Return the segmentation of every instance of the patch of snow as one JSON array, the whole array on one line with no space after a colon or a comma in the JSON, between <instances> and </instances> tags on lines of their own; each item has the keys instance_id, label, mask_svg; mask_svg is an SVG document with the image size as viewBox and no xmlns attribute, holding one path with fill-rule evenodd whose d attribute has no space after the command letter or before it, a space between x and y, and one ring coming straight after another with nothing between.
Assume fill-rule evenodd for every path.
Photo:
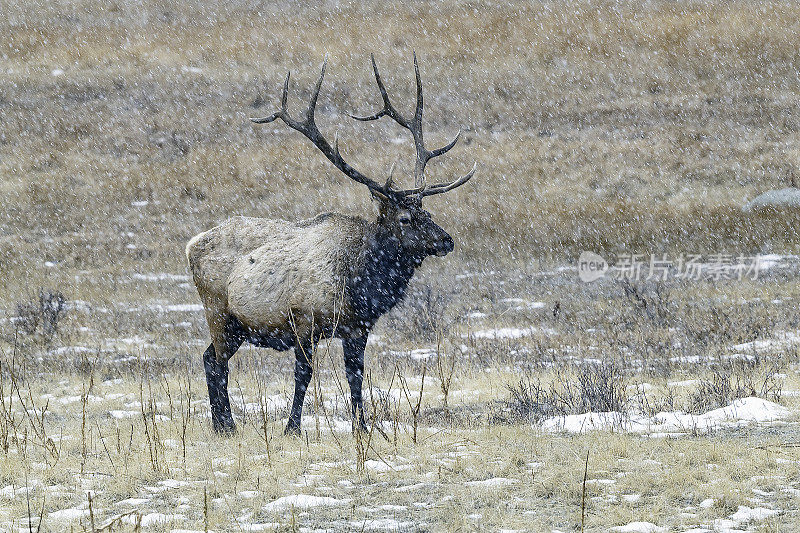
<instances>
[{"instance_id":1,"label":"patch of snow","mask_svg":"<svg viewBox=\"0 0 800 533\"><path fill-rule=\"evenodd\" d=\"M167 514L155 512L146 514L141 517L141 525L143 528L158 527L162 527L165 525L186 520L186 516L182 514ZM133 515L128 515L123 518L123 521L129 524L136 525L137 517Z\"/></svg>"},{"instance_id":2,"label":"patch of snow","mask_svg":"<svg viewBox=\"0 0 800 533\"><path fill-rule=\"evenodd\" d=\"M410 464L397 464L387 461L387 462L375 460L368 460L363 463L365 468L375 473L384 473L392 471L399 471L408 470L414 467Z\"/></svg>"},{"instance_id":3,"label":"patch of snow","mask_svg":"<svg viewBox=\"0 0 800 533\"><path fill-rule=\"evenodd\" d=\"M71 355L85 353L96 353L98 349L84 346L64 346L48 351L48 355L54 356Z\"/></svg>"},{"instance_id":4,"label":"patch of snow","mask_svg":"<svg viewBox=\"0 0 800 533\"><path fill-rule=\"evenodd\" d=\"M671 387L686 387L695 386L699 384L701 380L695 379L688 379L690 380L674 381L670 381L666 384Z\"/></svg>"},{"instance_id":5,"label":"patch of snow","mask_svg":"<svg viewBox=\"0 0 800 533\"><path fill-rule=\"evenodd\" d=\"M606 485L616 484L616 481L612 479L590 479L586 481L587 484Z\"/></svg>"},{"instance_id":6,"label":"patch of snow","mask_svg":"<svg viewBox=\"0 0 800 533\"><path fill-rule=\"evenodd\" d=\"M352 501L349 499L338 499L330 497L324 497L300 494L282 497L265 505L264 509L268 511L282 511L290 508L307 509L318 507L333 507L346 505Z\"/></svg>"},{"instance_id":7,"label":"patch of snow","mask_svg":"<svg viewBox=\"0 0 800 533\"><path fill-rule=\"evenodd\" d=\"M175 489L185 487L191 484L187 481L183 481L171 479L166 479L157 482L157 485L164 487L168 489Z\"/></svg>"},{"instance_id":8,"label":"patch of snow","mask_svg":"<svg viewBox=\"0 0 800 533\"><path fill-rule=\"evenodd\" d=\"M763 399L754 397L740 399L735 401L729 406L713 410L699 417L710 422L724 420L736 420L756 422L765 422L779 420L787 417L791 415L791 411L785 407Z\"/></svg>"},{"instance_id":9,"label":"patch of snow","mask_svg":"<svg viewBox=\"0 0 800 533\"><path fill-rule=\"evenodd\" d=\"M380 518L378 519L368 519L364 521L351 521L349 524L358 530L369 530L402 531L410 528L414 524L409 521L400 521L390 518Z\"/></svg>"},{"instance_id":10,"label":"patch of snow","mask_svg":"<svg viewBox=\"0 0 800 533\"><path fill-rule=\"evenodd\" d=\"M747 522L757 520L764 520L769 517L778 515L781 511L760 507L752 508L745 506L739 506L736 512L729 516L730 519L740 523L743 522Z\"/></svg>"},{"instance_id":11,"label":"patch of snow","mask_svg":"<svg viewBox=\"0 0 800 533\"><path fill-rule=\"evenodd\" d=\"M514 479L500 477L497 477L484 480L478 480L465 482L464 485L473 487L490 488L506 486L512 485L518 483L518 480Z\"/></svg>"},{"instance_id":12,"label":"patch of snow","mask_svg":"<svg viewBox=\"0 0 800 533\"><path fill-rule=\"evenodd\" d=\"M71 508L61 510L49 513L49 517L54 520L77 520L85 517L89 515L88 509Z\"/></svg>"},{"instance_id":13,"label":"patch of snow","mask_svg":"<svg viewBox=\"0 0 800 533\"><path fill-rule=\"evenodd\" d=\"M153 311L161 313L176 312L196 312L203 311L203 306L199 304L163 304L155 303L144 306L136 307L131 307L126 309L127 312L135 313L143 311Z\"/></svg>"},{"instance_id":14,"label":"patch of snow","mask_svg":"<svg viewBox=\"0 0 800 533\"><path fill-rule=\"evenodd\" d=\"M478 339L516 339L530 336L538 332L549 334L557 333L552 328L535 328L533 327L525 328L505 327L492 329L474 331L467 334L461 334L465 337L472 337Z\"/></svg>"},{"instance_id":15,"label":"patch of snow","mask_svg":"<svg viewBox=\"0 0 800 533\"><path fill-rule=\"evenodd\" d=\"M412 492L426 487L430 484L426 483L416 483L418 484L407 485L395 488L394 491L399 492Z\"/></svg>"},{"instance_id":16,"label":"patch of snow","mask_svg":"<svg viewBox=\"0 0 800 533\"><path fill-rule=\"evenodd\" d=\"M661 412L650 418L634 414L628 415L617 412L594 412L550 418L543 421L541 427L548 431L564 431L570 433L578 433L597 430L614 430L662 436L675 432L694 430L706 431L721 426L737 427L753 423L775 422L791 416L791 410L777 404L757 397L750 397L734 401L731 405L710 411L700 415L694 415L681 412Z\"/></svg>"},{"instance_id":17,"label":"patch of snow","mask_svg":"<svg viewBox=\"0 0 800 533\"><path fill-rule=\"evenodd\" d=\"M121 419L132 418L142 413L136 411L122 410L110 410L109 413L110 416L115 419Z\"/></svg>"},{"instance_id":18,"label":"patch of snow","mask_svg":"<svg viewBox=\"0 0 800 533\"><path fill-rule=\"evenodd\" d=\"M545 302L537 301L532 301L521 298L505 298L499 301L503 303L514 305L514 310L533 309L541 309L547 307L547 305Z\"/></svg>"},{"instance_id":19,"label":"patch of snow","mask_svg":"<svg viewBox=\"0 0 800 533\"><path fill-rule=\"evenodd\" d=\"M63 75L64 75L65 71L64 70L59 68L56 68L51 70L51 75L54 77L59 77Z\"/></svg>"},{"instance_id":20,"label":"patch of snow","mask_svg":"<svg viewBox=\"0 0 800 533\"><path fill-rule=\"evenodd\" d=\"M776 208L793 208L800 207L800 189L793 187L788 187L781 189L775 189L767 191L746 203L742 208L745 212L755 211L769 207Z\"/></svg>"},{"instance_id":21,"label":"patch of snow","mask_svg":"<svg viewBox=\"0 0 800 533\"><path fill-rule=\"evenodd\" d=\"M390 512L399 512L407 510L407 507L403 505L398 505L386 504L379 507L377 508L380 510Z\"/></svg>"},{"instance_id":22,"label":"patch of snow","mask_svg":"<svg viewBox=\"0 0 800 533\"><path fill-rule=\"evenodd\" d=\"M122 505L139 506L150 502L151 500L148 498L129 498L116 502L115 506L116 505Z\"/></svg>"},{"instance_id":23,"label":"patch of snow","mask_svg":"<svg viewBox=\"0 0 800 533\"><path fill-rule=\"evenodd\" d=\"M423 361L428 359L437 355L437 351L432 348L422 348L418 349L411 350L408 354L410 358L416 361Z\"/></svg>"},{"instance_id":24,"label":"patch of snow","mask_svg":"<svg viewBox=\"0 0 800 533\"><path fill-rule=\"evenodd\" d=\"M768 339L756 340L731 346L733 351L748 353L768 351L776 351L796 344L800 344L800 335L795 332L776 332L774 338Z\"/></svg>"},{"instance_id":25,"label":"patch of snow","mask_svg":"<svg viewBox=\"0 0 800 533\"><path fill-rule=\"evenodd\" d=\"M579 433L596 430L605 430L623 428L627 427L630 423L628 419L624 414L617 412L592 412L588 413L573 415L568 415L546 419L542 423L542 429L549 431L564 431L570 433Z\"/></svg>"},{"instance_id":26,"label":"patch of snow","mask_svg":"<svg viewBox=\"0 0 800 533\"><path fill-rule=\"evenodd\" d=\"M611 528L612 531L623 533L658 533L666 531L666 528L657 526L658 525L648 522L632 522L623 526L619 526Z\"/></svg>"},{"instance_id":27,"label":"patch of snow","mask_svg":"<svg viewBox=\"0 0 800 533\"><path fill-rule=\"evenodd\" d=\"M131 277L136 280L152 282L170 281L175 282L188 282L191 278L187 275L162 272L160 273L148 273L144 274L138 273L134 273Z\"/></svg>"},{"instance_id":28,"label":"patch of snow","mask_svg":"<svg viewBox=\"0 0 800 533\"><path fill-rule=\"evenodd\" d=\"M243 531L248 532L255 532L268 531L273 532L279 530L281 524L274 522L269 522L267 523L249 523L251 524L241 523L239 524Z\"/></svg>"}]
</instances>

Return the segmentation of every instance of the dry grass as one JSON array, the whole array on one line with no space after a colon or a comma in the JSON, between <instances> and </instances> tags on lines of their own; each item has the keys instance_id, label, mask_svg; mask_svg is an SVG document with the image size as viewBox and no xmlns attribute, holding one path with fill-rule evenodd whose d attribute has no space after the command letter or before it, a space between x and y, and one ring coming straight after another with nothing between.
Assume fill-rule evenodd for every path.
<instances>
[{"instance_id":1,"label":"dry grass","mask_svg":"<svg viewBox=\"0 0 800 533\"><path fill-rule=\"evenodd\" d=\"M579 380L587 361L620 369L614 405L647 414L671 409L706 409L746 393L798 389L796 342L758 349L758 342L799 331L797 263L746 281L642 284L634 294L615 283L577 284L573 272L552 271L587 249L603 253L796 253L800 223L797 212L742 214L740 205L762 191L793 184L799 163L800 6L791 2L506 2L488 7L469 1L339 4L160 2L103 4L76 1L0 4L0 361L0 521L28 531L26 520L44 510L42 531L89 530L129 510L185 514L185 519L143 528L243 531L248 524L275 522L278 530L321 527L370 530L377 518L394 518L400 530L573 529L579 526L583 462L589 450L588 531L645 519L676 530L730 516L740 505L771 506L786 513L741 527L794 531L794 497L799 481L795 422L660 440L607 432L574 436L543 433L530 419L503 411L509 388L523 375L549 393ZM234 360L232 388L242 431L228 441L210 434L200 357L207 334L199 311L168 306L198 303L185 274L183 246L191 236L234 214L298 219L326 210L371 213L367 192L344 178L298 135L281 125L253 126L246 119L272 110L286 69L293 72L292 108L303 105L324 54L330 63L318 113L322 130L339 133L347 160L379 180L398 156L401 171L410 176L413 146L392 123L354 124L344 113L372 109L377 97L367 60L374 51L396 101L410 107L412 96L411 50L419 53L426 92L426 127L434 145L464 126L464 143L428 169L433 182L461 172L477 160L481 170L468 186L430 202L430 210L456 238L457 252L422 268L406 303L379 325L367 356L376 414L391 437L365 443L328 429L329 419L347 425L339 347L324 356L317 391L327 403L308 406L307 439L284 439L280 433L291 380L287 356L246 347ZM294 492L350 499L346 506L274 513L263 506ZM56 318L44 316L41 294L64 295L68 306ZM504 327L535 328L525 337L492 339L474 333ZM427 373L419 416L400 391L399 371L414 402L424 365ZM93 513L71 521L48 513L90 503ZM506 488L464 484L497 477L515 480ZM427 359L407 352L423 347L439 353ZM150 501L128 506L116 502L142 496ZM169 479L188 482L172 489L157 482ZM698 384L675 388L674 381L699 380ZM792 395L779 400L796 411Z\"/></svg>"}]
</instances>

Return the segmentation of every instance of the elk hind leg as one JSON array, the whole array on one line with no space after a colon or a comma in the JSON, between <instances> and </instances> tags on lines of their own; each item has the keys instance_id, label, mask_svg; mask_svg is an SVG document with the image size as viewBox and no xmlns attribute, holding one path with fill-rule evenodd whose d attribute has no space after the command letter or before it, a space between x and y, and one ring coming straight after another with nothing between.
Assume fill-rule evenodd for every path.
<instances>
[{"instance_id":1,"label":"elk hind leg","mask_svg":"<svg viewBox=\"0 0 800 533\"><path fill-rule=\"evenodd\" d=\"M231 410L228 392L229 360L238 349L243 341L243 336L237 333L235 324L228 321L223 335L217 335L204 353L203 358L212 417L212 423L215 433L227 435L235 432L236 427Z\"/></svg>"}]
</instances>

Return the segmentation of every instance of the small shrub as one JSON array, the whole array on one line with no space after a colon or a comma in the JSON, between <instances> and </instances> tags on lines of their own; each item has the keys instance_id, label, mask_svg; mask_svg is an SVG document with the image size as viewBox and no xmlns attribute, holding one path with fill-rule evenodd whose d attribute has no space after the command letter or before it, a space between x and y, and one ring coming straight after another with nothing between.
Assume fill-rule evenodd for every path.
<instances>
[{"instance_id":1,"label":"small shrub","mask_svg":"<svg viewBox=\"0 0 800 533\"><path fill-rule=\"evenodd\" d=\"M505 421L512 422L526 421L533 422L564 414L564 409L556 397L553 389L545 389L538 381L534 382L528 377L520 379L518 383L508 384L509 399L505 402L504 409L506 416L502 417Z\"/></svg>"},{"instance_id":2,"label":"small shrub","mask_svg":"<svg viewBox=\"0 0 800 533\"><path fill-rule=\"evenodd\" d=\"M510 397L503 403L503 413L495 416L496 419L511 422L524 420L533 422L556 416L594 412L625 412L628 405L624 376L616 363L596 363L579 366L574 374L562 371L556 377L548 386L542 386L540 382L524 377L516 383L507 385Z\"/></svg>"},{"instance_id":3,"label":"small shrub","mask_svg":"<svg viewBox=\"0 0 800 533\"><path fill-rule=\"evenodd\" d=\"M779 375L779 365L774 363L768 366L757 361L736 360L728 363L720 368L714 370L710 378L702 379L699 384L697 391L689 397L688 408L689 412L700 413L728 405L738 399L754 396L777 402L781 396L783 382Z\"/></svg>"},{"instance_id":4,"label":"small shrub","mask_svg":"<svg viewBox=\"0 0 800 533\"><path fill-rule=\"evenodd\" d=\"M627 399L622 370L614 363L600 363L580 366L576 385L578 389L571 395L572 411L583 413L592 411L596 412L617 411L622 412L626 409Z\"/></svg>"}]
</instances>

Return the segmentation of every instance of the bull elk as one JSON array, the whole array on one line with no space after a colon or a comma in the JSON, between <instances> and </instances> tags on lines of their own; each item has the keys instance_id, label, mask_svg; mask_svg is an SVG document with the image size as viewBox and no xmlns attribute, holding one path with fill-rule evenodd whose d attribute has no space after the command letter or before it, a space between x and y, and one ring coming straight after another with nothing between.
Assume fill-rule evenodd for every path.
<instances>
[{"instance_id":1,"label":"bull elk","mask_svg":"<svg viewBox=\"0 0 800 533\"><path fill-rule=\"evenodd\" d=\"M423 198L447 192L466 183L475 173L476 164L469 173L449 183L425 185L424 172L428 161L449 151L458 141L460 133L444 147L428 151L423 140L423 93L418 63L414 55L416 83L416 108L412 119L406 118L392 105L373 56L372 65L384 107L370 116L351 116L358 121L372 121L387 116L411 133L416 148L415 189L394 189L391 176L381 185L344 162L336 140L332 146L323 136L315 123L315 110L327 63L323 65L303 119L291 118L287 106L290 75L284 81L280 110L264 118L250 119L258 125L279 120L306 136L336 168L357 182L367 187L380 206L375 220L328 212L298 223L260 218L235 217L191 239L186 248L188 262L205 311L212 340L203 356L214 431L225 434L235 430L227 389L229 369L228 362L244 341L278 350L295 349L295 392L285 434L299 434L303 402L312 374L313 349L321 338L341 338L347 379L349 384L354 428L365 429L362 392L365 347L369 333L378 319L400 301L415 270L428 255L444 256L455 248L452 237L434 222L422 205Z\"/></svg>"}]
</instances>

